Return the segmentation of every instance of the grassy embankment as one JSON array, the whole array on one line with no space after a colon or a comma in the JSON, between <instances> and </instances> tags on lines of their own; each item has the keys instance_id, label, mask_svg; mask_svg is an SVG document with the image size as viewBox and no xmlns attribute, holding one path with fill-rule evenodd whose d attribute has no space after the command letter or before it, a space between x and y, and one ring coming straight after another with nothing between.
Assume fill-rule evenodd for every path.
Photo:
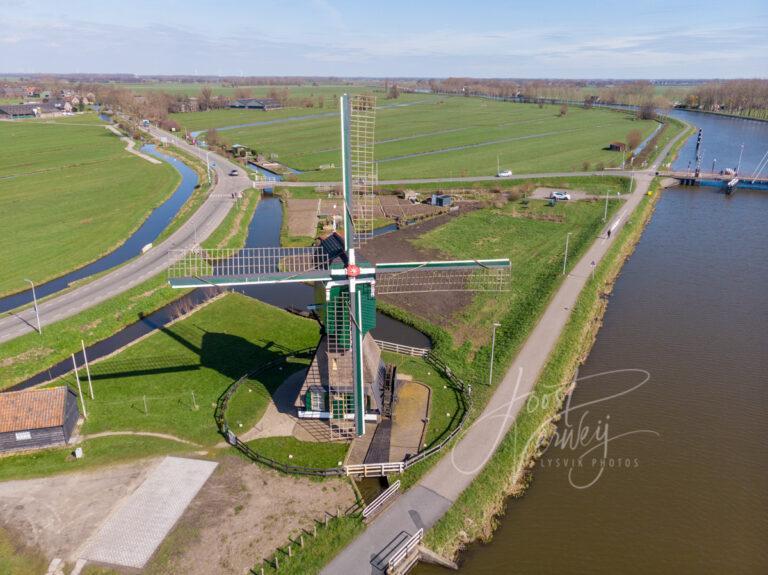
<instances>
[{"instance_id":1,"label":"grassy embankment","mask_svg":"<svg viewBox=\"0 0 768 575\"><path fill-rule=\"evenodd\" d=\"M261 568L265 574L278 573L282 575L314 575L320 572L326 564L357 536L365 527L360 517L342 517L330 519L327 526L319 522L317 528L317 539L305 535L305 548L293 544L292 554L289 558L287 550L281 548L267 561L254 566L252 572L261 573Z\"/></svg>"},{"instance_id":2,"label":"grassy embankment","mask_svg":"<svg viewBox=\"0 0 768 575\"><path fill-rule=\"evenodd\" d=\"M521 494L527 482L526 470L530 460L537 455L539 437L543 439L550 433L575 370L588 354L601 324L601 319L607 305L605 294L609 293L624 261L631 253L653 211L655 196L645 198L620 232L618 239L595 270L594 278L589 280L574 306L571 316L532 394L510 430L501 442L493 457L480 474L447 513L427 534L427 545L445 556L454 556L468 540L491 538L496 518L503 511L506 497L511 494Z\"/></svg>"},{"instance_id":3,"label":"grassy embankment","mask_svg":"<svg viewBox=\"0 0 768 575\"><path fill-rule=\"evenodd\" d=\"M403 178L486 175L497 173L497 156L502 167L521 172L583 171L587 163L592 169L602 162L606 167L621 164L621 154L603 149L612 141L625 139L629 131L638 129L647 137L656 126L655 122L635 120L634 115L602 109L585 110L575 107L562 117L551 107L488 101L474 98L458 98L418 95L412 105L394 108L385 107L377 111L376 156L381 180ZM334 115L234 129L224 132L228 140L245 145L265 154L276 153L282 163L305 172L296 176L302 181L338 181L340 173L338 122ZM194 115L186 114L179 121L194 122ZM318 166L334 164L337 168L318 171Z\"/></svg>"},{"instance_id":4,"label":"grassy embankment","mask_svg":"<svg viewBox=\"0 0 768 575\"><path fill-rule=\"evenodd\" d=\"M24 277L41 283L89 263L116 248L139 226L154 208L170 196L180 180L178 173L166 164L155 165L125 151L125 144L109 131L94 116L66 118L79 121L49 123L40 121L0 123L0 183L0 269L14 271L0 275L0 295L29 288Z\"/></svg>"}]
</instances>

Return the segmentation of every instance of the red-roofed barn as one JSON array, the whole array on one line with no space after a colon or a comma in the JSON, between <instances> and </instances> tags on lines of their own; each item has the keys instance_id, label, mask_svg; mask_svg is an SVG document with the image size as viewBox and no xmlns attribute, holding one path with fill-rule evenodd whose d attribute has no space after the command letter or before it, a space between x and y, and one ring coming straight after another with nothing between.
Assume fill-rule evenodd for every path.
<instances>
[{"instance_id":1,"label":"red-roofed barn","mask_svg":"<svg viewBox=\"0 0 768 575\"><path fill-rule=\"evenodd\" d=\"M0 393L0 452L5 452L49 447L68 443L79 417L76 394L66 386L59 387Z\"/></svg>"}]
</instances>

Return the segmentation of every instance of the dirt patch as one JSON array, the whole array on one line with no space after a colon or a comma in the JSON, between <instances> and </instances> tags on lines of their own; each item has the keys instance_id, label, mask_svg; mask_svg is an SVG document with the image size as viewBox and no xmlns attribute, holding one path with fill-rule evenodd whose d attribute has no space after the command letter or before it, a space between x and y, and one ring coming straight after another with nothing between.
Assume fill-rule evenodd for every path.
<instances>
[{"instance_id":1,"label":"dirt patch","mask_svg":"<svg viewBox=\"0 0 768 575\"><path fill-rule=\"evenodd\" d=\"M223 457L216 471L188 508L177 526L163 544L145 572L153 575L176 573L184 573L188 575L237 574L247 573L250 568L273 553L276 548L288 542L289 537L296 537L302 529L311 531L314 518L320 520L326 511L334 513L338 507L344 510L355 502L352 490L347 481L339 479L319 481L283 475L256 465L233 455Z\"/></svg>"},{"instance_id":2,"label":"dirt patch","mask_svg":"<svg viewBox=\"0 0 768 575\"><path fill-rule=\"evenodd\" d=\"M34 348L12 357L6 358L0 361L0 367L7 368L17 363L39 358L46 357L54 351L49 348Z\"/></svg>"},{"instance_id":3,"label":"dirt patch","mask_svg":"<svg viewBox=\"0 0 768 575\"><path fill-rule=\"evenodd\" d=\"M459 215L475 208L474 206L462 206L461 211L438 216L401 229L396 233L382 235L372 239L362 248L363 258L376 263L439 260L449 259L438 250L418 248L411 242L424 234L448 222ZM381 301L398 307L443 327L451 327L451 319L456 313L470 305L473 299L473 294L469 292L451 292L450 298L436 297L434 293L401 294L378 296Z\"/></svg>"},{"instance_id":4,"label":"dirt patch","mask_svg":"<svg viewBox=\"0 0 768 575\"><path fill-rule=\"evenodd\" d=\"M287 222L288 234L291 236L315 237L317 226L318 200L310 199L289 199L286 201L287 211Z\"/></svg>"},{"instance_id":5,"label":"dirt patch","mask_svg":"<svg viewBox=\"0 0 768 575\"><path fill-rule=\"evenodd\" d=\"M65 558L77 550L122 499L134 490L144 479L149 470L159 459L153 459L86 472L63 474L52 477L4 482L0 484L0 524L24 534L26 544L39 548L51 559L55 557Z\"/></svg>"}]
</instances>

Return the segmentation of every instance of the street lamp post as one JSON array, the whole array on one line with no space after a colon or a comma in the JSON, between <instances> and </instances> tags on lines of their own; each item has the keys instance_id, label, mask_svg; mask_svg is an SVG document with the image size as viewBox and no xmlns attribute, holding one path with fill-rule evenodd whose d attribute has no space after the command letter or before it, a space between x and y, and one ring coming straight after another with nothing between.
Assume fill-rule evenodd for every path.
<instances>
[{"instance_id":1,"label":"street lamp post","mask_svg":"<svg viewBox=\"0 0 768 575\"><path fill-rule=\"evenodd\" d=\"M565 251L564 255L563 268L562 274L565 275L566 271L567 263L568 252L569 238L572 232L568 232L566 236Z\"/></svg>"},{"instance_id":2,"label":"street lamp post","mask_svg":"<svg viewBox=\"0 0 768 575\"><path fill-rule=\"evenodd\" d=\"M605 223L607 219L608 204L609 194L607 189L606 187L605 202L605 206L604 210L603 223Z\"/></svg>"},{"instance_id":3,"label":"street lamp post","mask_svg":"<svg viewBox=\"0 0 768 575\"><path fill-rule=\"evenodd\" d=\"M500 323L494 321L493 325L492 336L492 344L490 364L489 373L489 386L492 386L493 369L495 349L495 342L496 328L500 326Z\"/></svg>"},{"instance_id":4,"label":"street lamp post","mask_svg":"<svg viewBox=\"0 0 768 575\"><path fill-rule=\"evenodd\" d=\"M34 307L37 323L37 330L40 335L42 332L38 305L36 297L35 287L33 281L29 279L25 279L31 286L32 293L33 297Z\"/></svg>"}]
</instances>

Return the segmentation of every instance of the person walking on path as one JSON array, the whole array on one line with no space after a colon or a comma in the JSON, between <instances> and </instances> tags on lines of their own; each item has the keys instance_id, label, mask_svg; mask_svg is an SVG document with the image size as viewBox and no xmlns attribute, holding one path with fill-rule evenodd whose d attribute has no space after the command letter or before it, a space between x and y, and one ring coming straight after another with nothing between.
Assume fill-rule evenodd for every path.
<instances>
[{"instance_id":1,"label":"person walking on path","mask_svg":"<svg viewBox=\"0 0 768 575\"><path fill-rule=\"evenodd\" d=\"M607 231L607 238L610 239L611 235L611 231L610 227Z\"/></svg>"}]
</instances>

